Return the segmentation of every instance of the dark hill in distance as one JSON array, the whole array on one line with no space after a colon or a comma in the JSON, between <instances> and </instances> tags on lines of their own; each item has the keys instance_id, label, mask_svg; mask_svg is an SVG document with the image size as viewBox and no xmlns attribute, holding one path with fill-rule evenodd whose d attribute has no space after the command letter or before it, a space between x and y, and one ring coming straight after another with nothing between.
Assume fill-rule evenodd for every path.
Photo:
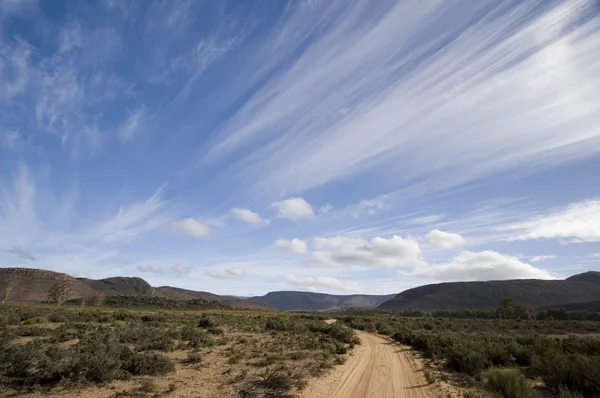
<instances>
[{"instance_id":1,"label":"dark hill in distance","mask_svg":"<svg viewBox=\"0 0 600 398\"><path fill-rule=\"evenodd\" d=\"M157 296L159 295L176 300L180 300L201 299L209 301L218 301L233 308L248 309L275 310L276 308L266 303L252 300L237 298L233 296L221 296L208 292L196 291L166 286L155 288Z\"/></svg>"},{"instance_id":2,"label":"dark hill in distance","mask_svg":"<svg viewBox=\"0 0 600 398\"><path fill-rule=\"evenodd\" d=\"M571 276L565 280L571 281L586 282L593 283L599 285L600 285L600 272L596 271L589 271L587 272Z\"/></svg>"},{"instance_id":3,"label":"dark hill in distance","mask_svg":"<svg viewBox=\"0 0 600 398\"><path fill-rule=\"evenodd\" d=\"M384 302L393 298L395 294L387 295L363 295L359 294L351 295L335 295L319 293L296 291L278 291L276 292L270 292L264 296L252 297L251 300L267 303L280 310L289 311L299 310L320 311L344 309L351 308L372 309Z\"/></svg>"},{"instance_id":4,"label":"dark hill in distance","mask_svg":"<svg viewBox=\"0 0 600 398\"><path fill-rule=\"evenodd\" d=\"M598 273L592 272L573 276L565 280L517 280L474 282L455 282L426 285L404 291L392 299L380 305L377 309L388 310L405 310L409 309L432 310L468 309L489 309L498 308L504 299L510 298L516 303L526 307L547 307L587 303L600 300L600 284L594 282Z\"/></svg>"}]
</instances>

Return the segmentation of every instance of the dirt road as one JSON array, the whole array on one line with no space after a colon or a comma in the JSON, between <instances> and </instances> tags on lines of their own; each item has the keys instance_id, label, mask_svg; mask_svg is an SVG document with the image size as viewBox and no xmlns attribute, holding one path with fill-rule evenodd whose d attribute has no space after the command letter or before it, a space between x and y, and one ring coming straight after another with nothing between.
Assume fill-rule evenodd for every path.
<instances>
[{"instance_id":1,"label":"dirt road","mask_svg":"<svg viewBox=\"0 0 600 398\"><path fill-rule=\"evenodd\" d=\"M427 383L420 365L408 350L381 337L373 334L361 331L356 331L361 341L345 364L337 367L326 377L315 380L304 389L301 396L307 398L390 398L394 397L409 398L423 398L437 396Z\"/></svg>"}]
</instances>

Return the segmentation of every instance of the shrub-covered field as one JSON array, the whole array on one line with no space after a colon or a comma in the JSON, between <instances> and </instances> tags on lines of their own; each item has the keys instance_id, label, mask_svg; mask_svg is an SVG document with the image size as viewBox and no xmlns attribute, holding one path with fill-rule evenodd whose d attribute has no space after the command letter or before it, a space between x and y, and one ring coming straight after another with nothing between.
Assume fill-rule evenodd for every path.
<instances>
[{"instance_id":1,"label":"shrub-covered field","mask_svg":"<svg viewBox=\"0 0 600 398\"><path fill-rule=\"evenodd\" d=\"M417 350L435 366L442 370L464 375L463 379L500 397L538 397L540 391L547 395L565 397L575 396L600 397L600 322L591 321L516 319L472 319L409 317L390 314L342 316L344 323L352 328L376 332L390 336L399 343L408 345ZM539 386L537 390L531 387L534 383Z\"/></svg>"},{"instance_id":2,"label":"shrub-covered field","mask_svg":"<svg viewBox=\"0 0 600 398\"><path fill-rule=\"evenodd\" d=\"M161 380L170 380L160 394L175 392L179 385L184 388L190 372L199 372L194 377L206 379L201 386L215 390L214 396L272 397L285 396L303 387L308 378L318 376L333 365L344 362L344 356L358 341L348 326L324 324L322 316L251 311L216 310L204 311L151 311L139 309L123 309L60 307L41 305L7 305L0 307L0 393L5 394L39 391L48 394L65 390L107 386L112 382L123 381L124 391L116 391L117 396L156 394ZM186 374L178 378L180 371Z\"/></svg>"}]
</instances>

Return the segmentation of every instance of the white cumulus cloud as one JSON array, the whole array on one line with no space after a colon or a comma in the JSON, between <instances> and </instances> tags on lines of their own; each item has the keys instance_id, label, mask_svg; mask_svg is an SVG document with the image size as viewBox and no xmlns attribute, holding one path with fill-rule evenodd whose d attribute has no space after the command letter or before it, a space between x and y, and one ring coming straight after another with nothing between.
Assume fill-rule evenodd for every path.
<instances>
[{"instance_id":1,"label":"white cumulus cloud","mask_svg":"<svg viewBox=\"0 0 600 398\"><path fill-rule=\"evenodd\" d=\"M572 204L563 208L555 210L545 215L541 215L524 222L516 223L501 227L502 230L511 231L515 231L516 235L508 240L559 239L566 239L575 242L600 242L600 200L594 199Z\"/></svg>"},{"instance_id":2,"label":"white cumulus cloud","mask_svg":"<svg viewBox=\"0 0 600 398\"><path fill-rule=\"evenodd\" d=\"M253 224L266 224L270 223L269 220L263 220L258 213L254 212L249 209L245 208L232 208L231 212L235 217L245 222Z\"/></svg>"},{"instance_id":3,"label":"white cumulus cloud","mask_svg":"<svg viewBox=\"0 0 600 398\"><path fill-rule=\"evenodd\" d=\"M294 253L306 253L308 250L308 246L306 242L299 239L295 238L290 240L284 239L280 239L276 240L273 246L277 248L287 250Z\"/></svg>"},{"instance_id":4,"label":"white cumulus cloud","mask_svg":"<svg viewBox=\"0 0 600 398\"><path fill-rule=\"evenodd\" d=\"M313 260L319 263L332 266L347 265L361 265L373 267L390 267L416 265L422 263L419 258L421 251L418 242L411 238L405 239L399 236L395 235L389 238L376 237L370 240L359 238L336 237L330 238L317 238L313 239L313 245L317 250L312 253Z\"/></svg>"},{"instance_id":5,"label":"white cumulus cloud","mask_svg":"<svg viewBox=\"0 0 600 398\"><path fill-rule=\"evenodd\" d=\"M466 243L466 240L460 235L455 233L451 233L438 230L439 229L435 229L431 231L425 236L429 242L439 247L447 249L451 249Z\"/></svg>"},{"instance_id":6,"label":"white cumulus cloud","mask_svg":"<svg viewBox=\"0 0 600 398\"><path fill-rule=\"evenodd\" d=\"M289 274L284 278L287 282L293 285L305 287L308 290L313 291L317 290L317 287L326 287L348 292L359 292L364 290L361 284L355 281L342 280L334 277L306 277Z\"/></svg>"},{"instance_id":7,"label":"white cumulus cloud","mask_svg":"<svg viewBox=\"0 0 600 398\"><path fill-rule=\"evenodd\" d=\"M212 232L210 228L203 224L192 218L186 218L186 219L175 221L171 224L172 229L177 232L183 233L195 238L206 238L210 236Z\"/></svg>"},{"instance_id":8,"label":"white cumulus cloud","mask_svg":"<svg viewBox=\"0 0 600 398\"><path fill-rule=\"evenodd\" d=\"M450 262L443 264L432 264L428 266L419 267L414 271L414 275L426 277L442 281L479 281L496 280L519 279L554 279L547 271L534 267L529 264L521 262L517 257L506 255L493 251L483 251L479 252L463 251L454 257Z\"/></svg>"},{"instance_id":9,"label":"white cumulus cloud","mask_svg":"<svg viewBox=\"0 0 600 398\"><path fill-rule=\"evenodd\" d=\"M281 218L284 218L293 220L297 220L306 218L310 218L314 216L314 211L311 205L302 198L298 197L299 198L291 198L284 200L272 203L272 205L277 211L276 215Z\"/></svg>"}]
</instances>

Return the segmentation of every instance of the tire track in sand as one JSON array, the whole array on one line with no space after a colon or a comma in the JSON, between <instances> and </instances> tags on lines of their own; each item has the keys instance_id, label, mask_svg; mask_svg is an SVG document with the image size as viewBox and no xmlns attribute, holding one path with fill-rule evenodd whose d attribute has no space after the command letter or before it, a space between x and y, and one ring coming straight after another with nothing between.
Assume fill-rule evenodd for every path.
<instances>
[{"instance_id":1,"label":"tire track in sand","mask_svg":"<svg viewBox=\"0 0 600 398\"><path fill-rule=\"evenodd\" d=\"M417 361L410 355L407 348L391 342L380 336L362 331L355 331L361 340L361 344L355 348L345 364L337 367L329 374L323 378L313 380L302 392L300 396L306 398L423 398L432 397L436 395L429 389L423 373L418 367Z\"/></svg>"}]
</instances>

